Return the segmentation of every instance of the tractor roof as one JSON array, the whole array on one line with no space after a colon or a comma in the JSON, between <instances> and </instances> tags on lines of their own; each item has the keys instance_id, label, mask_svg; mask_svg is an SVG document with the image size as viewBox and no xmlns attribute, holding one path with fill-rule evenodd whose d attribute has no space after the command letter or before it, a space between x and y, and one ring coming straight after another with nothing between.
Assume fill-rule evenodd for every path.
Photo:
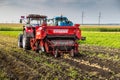
<instances>
[{"instance_id":1,"label":"tractor roof","mask_svg":"<svg viewBox=\"0 0 120 80\"><path fill-rule=\"evenodd\" d=\"M43 15L34 14L30 14L26 17L29 18L47 18L47 16Z\"/></svg>"}]
</instances>

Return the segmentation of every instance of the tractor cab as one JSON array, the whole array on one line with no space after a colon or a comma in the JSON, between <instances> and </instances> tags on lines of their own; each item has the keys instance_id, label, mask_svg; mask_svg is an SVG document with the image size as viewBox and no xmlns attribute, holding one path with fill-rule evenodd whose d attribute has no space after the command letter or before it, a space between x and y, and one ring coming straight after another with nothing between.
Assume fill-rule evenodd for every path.
<instances>
[{"instance_id":1,"label":"tractor cab","mask_svg":"<svg viewBox=\"0 0 120 80\"><path fill-rule=\"evenodd\" d=\"M27 26L36 27L34 26L39 26L46 25L47 16L41 15L31 14L27 16L26 19L23 17L21 17L20 22L21 24L22 22L23 19L24 21Z\"/></svg>"},{"instance_id":2,"label":"tractor cab","mask_svg":"<svg viewBox=\"0 0 120 80\"><path fill-rule=\"evenodd\" d=\"M27 18L27 22L28 20L27 24L31 24L33 26L37 26L46 25L46 18L48 17L41 15L28 15Z\"/></svg>"},{"instance_id":3,"label":"tractor cab","mask_svg":"<svg viewBox=\"0 0 120 80\"><path fill-rule=\"evenodd\" d=\"M23 36L25 34L26 37L35 37L36 35L36 30L40 27L47 26L47 21L46 23L47 19L47 16L35 14L29 14L29 15L25 17L23 16L21 16L20 23L26 24L24 25L23 26Z\"/></svg>"},{"instance_id":4,"label":"tractor cab","mask_svg":"<svg viewBox=\"0 0 120 80\"><path fill-rule=\"evenodd\" d=\"M52 20L52 24L54 24L56 26L73 26L73 23L70 21L69 21L67 17L59 16L56 17L52 19L50 20Z\"/></svg>"}]
</instances>

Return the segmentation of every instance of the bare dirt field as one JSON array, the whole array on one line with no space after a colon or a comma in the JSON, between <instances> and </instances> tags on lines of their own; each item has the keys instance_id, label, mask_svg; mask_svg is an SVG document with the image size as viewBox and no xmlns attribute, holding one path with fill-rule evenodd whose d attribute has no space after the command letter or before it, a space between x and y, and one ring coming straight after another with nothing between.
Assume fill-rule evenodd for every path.
<instances>
[{"instance_id":1,"label":"bare dirt field","mask_svg":"<svg viewBox=\"0 0 120 80\"><path fill-rule=\"evenodd\" d=\"M70 55L65 54L64 57L56 58L55 58L52 56L44 53L40 54L30 50L28 51L26 51L17 47L17 38L13 37L5 36L0 35L0 80L120 80L120 50L118 49L114 49L101 47L95 46L84 45L80 45L79 50L80 50L80 54L76 57L74 58L68 56Z\"/></svg>"}]
</instances>

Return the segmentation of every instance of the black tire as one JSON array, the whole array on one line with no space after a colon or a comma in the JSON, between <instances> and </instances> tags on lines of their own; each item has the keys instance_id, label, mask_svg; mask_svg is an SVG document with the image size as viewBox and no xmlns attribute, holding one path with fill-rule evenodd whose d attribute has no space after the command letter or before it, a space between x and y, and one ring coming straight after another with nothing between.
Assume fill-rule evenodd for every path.
<instances>
[{"instance_id":1,"label":"black tire","mask_svg":"<svg viewBox=\"0 0 120 80\"><path fill-rule=\"evenodd\" d=\"M30 38L28 37L25 36L27 35L23 35L22 44L23 42L23 48L26 50L30 50L31 49L30 42Z\"/></svg>"},{"instance_id":2,"label":"black tire","mask_svg":"<svg viewBox=\"0 0 120 80\"><path fill-rule=\"evenodd\" d=\"M23 34L19 34L18 39L18 46L19 48L23 48L22 42L23 36Z\"/></svg>"}]
</instances>

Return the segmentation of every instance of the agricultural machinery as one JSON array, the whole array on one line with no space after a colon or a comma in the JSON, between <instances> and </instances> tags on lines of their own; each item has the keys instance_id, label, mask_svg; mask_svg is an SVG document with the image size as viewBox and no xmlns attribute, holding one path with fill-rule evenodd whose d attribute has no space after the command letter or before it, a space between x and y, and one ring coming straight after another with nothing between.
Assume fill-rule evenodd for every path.
<instances>
[{"instance_id":1,"label":"agricultural machinery","mask_svg":"<svg viewBox=\"0 0 120 80\"><path fill-rule=\"evenodd\" d=\"M81 25L77 24L72 25L74 24L66 18L68 17L64 17L62 16L56 17L52 19L47 19L47 16L41 15L31 14L27 16L26 19L27 20L25 25L23 27L23 34L20 34L18 40L18 45L20 48L24 48L25 50L29 50L31 49L37 52L43 52L48 53L54 55L54 57L60 57L58 56L65 54L63 53L68 53L73 57L78 54L79 50L78 52L78 43L77 41L82 39L81 34L81 29L80 31L79 27ZM47 23L51 20L53 21L52 25L48 25ZM24 18L23 20L24 17L21 17L23 18L19 21L22 22L23 22Z\"/></svg>"},{"instance_id":2,"label":"agricultural machinery","mask_svg":"<svg viewBox=\"0 0 120 80\"><path fill-rule=\"evenodd\" d=\"M58 16L52 19L49 19L47 20L50 21L51 20L51 24L49 25L62 26L73 26L73 23L66 18L68 17L64 17L61 15L62 16Z\"/></svg>"}]
</instances>

